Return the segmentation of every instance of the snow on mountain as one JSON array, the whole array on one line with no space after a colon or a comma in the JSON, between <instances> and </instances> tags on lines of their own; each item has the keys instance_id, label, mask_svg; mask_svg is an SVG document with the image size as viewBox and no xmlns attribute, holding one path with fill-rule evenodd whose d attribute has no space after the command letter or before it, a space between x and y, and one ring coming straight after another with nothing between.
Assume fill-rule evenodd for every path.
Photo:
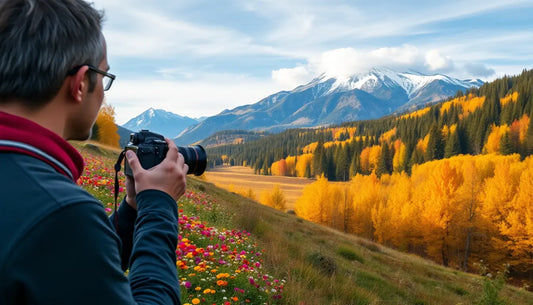
<instances>
[{"instance_id":1,"label":"snow on mountain","mask_svg":"<svg viewBox=\"0 0 533 305\"><path fill-rule=\"evenodd\" d=\"M172 138L178 135L186 128L191 125L197 124L199 120L194 119L182 116L159 109L150 108L136 117L131 119L126 123L122 127L135 131L138 131L142 129L146 129L164 135L165 137Z\"/></svg>"},{"instance_id":2,"label":"snow on mountain","mask_svg":"<svg viewBox=\"0 0 533 305\"><path fill-rule=\"evenodd\" d=\"M468 88L474 86L479 86L479 80L474 81L470 80L463 81L439 74L433 75L425 75L415 72L403 72L399 73L387 68L374 68L365 73L356 74L344 79L336 79L326 94L330 94L336 91L342 92L351 90L358 89L368 92L372 92L377 85L382 84L388 87L401 87L406 93L410 97L422 88L435 81L439 80L449 84ZM323 75L321 80L325 80L327 76Z\"/></svg>"},{"instance_id":3,"label":"snow on mountain","mask_svg":"<svg viewBox=\"0 0 533 305\"><path fill-rule=\"evenodd\" d=\"M426 75L414 71L398 72L381 67L372 69L365 73L359 73L339 78L324 74L314 79L307 84L299 86L291 91L282 91L269 96L254 104L246 105L222 112L184 130L175 140L179 144L189 144L201 140L218 131L231 129L252 130L280 131L288 128L307 127L313 127L358 120L374 119L390 114L413 110L425 105L437 102L454 95L459 91L464 91L472 87L479 87L484 83L479 80L459 80L442 74Z\"/></svg>"}]
</instances>

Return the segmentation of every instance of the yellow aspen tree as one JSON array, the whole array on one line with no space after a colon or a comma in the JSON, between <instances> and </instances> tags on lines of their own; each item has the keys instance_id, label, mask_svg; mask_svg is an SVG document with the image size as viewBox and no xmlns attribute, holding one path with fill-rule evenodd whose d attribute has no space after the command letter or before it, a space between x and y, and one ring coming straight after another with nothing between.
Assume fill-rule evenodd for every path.
<instances>
[{"instance_id":1,"label":"yellow aspen tree","mask_svg":"<svg viewBox=\"0 0 533 305\"><path fill-rule=\"evenodd\" d=\"M426 244L426 249L428 256L440 262L445 266L450 265L451 250L455 247L454 238L452 231L453 223L457 213L457 202L456 193L463 180L462 175L454 168L450 164L449 160L445 160L441 162L428 162L418 167L417 170L423 170L429 173L428 179L423 184L421 189L426 193L422 196L423 211L422 209L421 222L425 228L424 237Z\"/></svg>"},{"instance_id":2,"label":"yellow aspen tree","mask_svg":"<svg viewBox=\"0 0 533 305\"><path fill-rule=\"evenodd\" d=\"M521 144L524 144L526 140L527 136L528 126L529 128L530 119L528 115L526 114L525 113L519 121L519 140Z\"/></svg>"},{"instance_id":3,"label":"yellow aspen tree","mask_svg":"<svg viewBox=\"0 0 533 305\"><path fill-rule=\"evenodd\" d=\"M486 157L494 159L494 175L485 180L482 195L482 203L481 214L487 227L484 228L490 237L491 251L487 253L487 265L492 268L500 268L506 261L506 259L509 255L504 236L502 236L500 231L504 226L511 211L512 207L512 201L517 191L520 174L523 169L517 166L520 162L520 155L502 156L490 155Z\"/></svg>"},{"instance_id":4,"label":"yellow aspen tree","mask_svg":"<svg viewBox=\"0 0 533 305\"><path fill-rule=\"evenodd\" d=\"M345 230L345 213L347 202L346 202L349 198L346 193L346 189L343 185L339 184L331 184L331 182L328 186L329 197L327 201L327 208L329 216L329 221L328 226L334 229L341 231Z\"/></svg>"},{"instance_id":5,"label":"yellow aspen tree","mask_svg":"<svg viewBox=\"0 0 533 305\"><path fill-rule=\"evenodd\" d=\"M95 123L97 127L97 136L98 142L115 147L120 147L119 141L120 137L117 132L118 128L115 123L115 112L114 107L104 102L100 110Z\"/></svg>"},{"instance_id":6,"label":"yellow aspen tree","mask_svg":"<svg viewBox=\"0 0 533 305\"><path fill-rule=\"evenodd\" d=\"M396 141L395 142L395 152L393 158L393 171L397 173L400 173L405 170L405 166L407 163L407 148L405 144L399 140L398 140Z\"/></svg>"},{"instance_id":7,"label":"yellow aspen tree","mask_svg":"<svg viewBox=\"0 0 533 305\"><path fill-rule=\"evenodd\" d=\"M371 173L369 160L371 148L369 147L365 147L362 151L360 155L360 165L362 173Z\"/></svg>"},{"instance_id":8,"label":"yellow aspen tree","mask_svg":"<svg viewBox=\"0 0 533 305\"><path fill-rule=\"evenodd\" d=\"M377 242L384 244L388 246L394 245L394 242L401 230L401 223L402 219L400 218L402 206L408 204L410 199L409 197L410 184L406 176L398 174L393 174L392 176L384 175L381 178L381 190L380 192L381 198L376 198L377 202L371 210L371 215L375 232L374 230L374 235ZM405 187L405 189L400 189L400 187ZM397 200L402 200L402 202Z\"/></svg>"},{"instance_id":9,"label":"yellow aspen tree","mask_svg":"<svg viewBox=\"0 0 533 305\"><path fill-rule=\"evenodd\" d=\"M280 176L280 171L279 167L280 161L275 161L277 162L273 162L271 166L271 171L272 175L279 176Z\"/></svg>"},{"instance_id":10,"label":"yellow aspen tree","mask_svg":"<svg viewBox=\"0 0 533 305\"><path fill-rule=\"evenodd\" d=\"M285 159L286 163L286 175L289 176L295 177L296 175L296 162L297 158L294 156L289 156Z\"/></svg>"},{"instance_id":11,"label":"yellow aspen tree","mask_svg":"<svg viewBox=\"0 0 533 305\"><path fill-rule=\"evenodd\" d=\"M522 163L526 166L520 176L519 184L516 195L510 207L510 210L505 221L501 224L500 231L504 238L506 248L510 253L510 257L507 261L511 266L511 270L515 270L521 272L528 272L533 271L533 164L531 156Z\"/></svg>"},{"instance_id":12,"label":"yellow aspen tree","mask_svg":"<svg viewBox=\"0 0 533 305\"><path fill-rule=\"evenodd\" d=\"M490 134L487 138L487 141L483 149L484 153L500 153L500 144L502 136L509 131L509 127L505 124L501 126L492 125Z\"/></svg>"},{"instance_id":13,"label":"yellow aspen tree","mask_svg":"<svg viewBox=\"0 0 533 305\"><path fill-rule=\"evenodd\" d=\"M353 208L352 223L353 233L360 236L370 239L374 239L374 228L371 215L372 209L379 201L380 195L380 182L374 171L370 176L364 176L359 174L354 177L350 183L351 187L351 192L354 194L352 199L353 201Z\"/></svg>"},{"instance_id":14,"label":"yellow aspen tree","mask_svg":"<svg viewBox=\"0 0 533 305\"><path fill-rule=\"evenodd\" d=\"M308 154L299 155L296 161L295 169L297 177L311 177L311 165L313 157L313 154L310 153Z\"/></svg>"},{"instance_id":15,"label":"yellow aspen tree","mask_svg":"<svg viewBox=\"0 0 533 305\"><path fill-rule=\"evenodd\" d=\"M314 182L305 186L303 190L300 198L298 198L295 204L295 213L299 216L310 221L326 225L329 217L327 209L330 196L329 195L329 181L322 175Z\"/></svg>"},{"instance_id":16,"label":"yellow aspen tree","mask_svg":"<svg viewBox=\"0 0 533 305\"><path fill-rule=\"evenodd\" d=\"M369 169L370 171L374 171L377 169L381 155L382 149L381 145L375 145L370 148L369 157Z\"/></svg>"},{"instance_id":17,"label":"yellow aspen tree","mask_svg":"<svg viewBox=\"0 0 533 305\"><path fill-rule=\"evenodd\" d=\"M278 184L275 184L270 192L267 191L262 193L261 199L261 203L276 209L284 211L286 208L286 201L287 203L285 196L283 192Z\"/></svg>"},{"instance_id":18,"label":"yellow aspen tree","mask_svg":"<svg viewBox=\"0 0 533 305\"><path fill-rule=\"evenodd\" d=\"M454 233L456 234L459 242L457 252L461 249L464 254L462 259L458 253L458 259L463 270L468 271L472 265L472 253L474 253L474 258L478 260L481 259L480 254L478 250L484 248L479 244L479 240L474 240L474 235L479 235L481 232L481 224L479 215L481 206L481 196L483 184L483 180L486 178L478 168L473 156L464 156L450 159L457 162L457 168L461 168L463 179L463 183L457 191L457 202L458 208L456 229Z\"/></svg>"}]
</instances>

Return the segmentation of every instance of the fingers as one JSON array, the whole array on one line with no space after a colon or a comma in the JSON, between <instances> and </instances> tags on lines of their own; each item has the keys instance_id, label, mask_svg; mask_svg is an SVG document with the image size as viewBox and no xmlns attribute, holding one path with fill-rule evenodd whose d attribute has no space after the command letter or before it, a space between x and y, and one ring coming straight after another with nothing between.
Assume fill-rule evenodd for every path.
<instances>
[{"instance_id":1,"label":"fingers","mask_svg":"<svg viewBox=\"0 0 533 305\"><path fill-rule=\"evenodd\" d=\"M171 140L167 138L165 138L166 143L167 142L168 146L168 150L167 155L165 159L169 159L174 162L176 159L178 168L187 173L189 168L187 164L185 164L185 161L183 156L179 151L174 141Z\"/></svg>"},{"instance_id":2,"label":"fingers","mask_svg":"<svg viewBox=\"0 0 533 305\"><path fill-rule=\"evenodd\" d=\"M179 155L178 149L175 143L171 140L167 138L165 138L165 140L167 143L168 147L168 151L166 156L167 158L171 158L172 160L176 160L178 157L178 153Z\"/></svg>"},{"instance_id":3,"label":"fingers","mask_svg":"<svg viewBox=\"0 0 533 305\"><path fill-rule=\"evenodd\" d=\"M129 165L133 172L134 173L140 169L142 168L139 161L137 156L133 151L129 150L127 150L126 153L126 159Z\"/></svg>"}]
</instances>

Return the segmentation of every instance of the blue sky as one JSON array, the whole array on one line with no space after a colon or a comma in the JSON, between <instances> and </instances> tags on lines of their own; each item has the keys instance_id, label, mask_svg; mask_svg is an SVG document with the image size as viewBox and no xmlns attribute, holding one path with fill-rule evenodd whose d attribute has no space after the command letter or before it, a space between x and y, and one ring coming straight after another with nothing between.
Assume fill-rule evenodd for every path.
<instances>
[{"instance_id":1,"label":"blue sky","mask_svg":"<svg viewBox=\"0 0 533 305\"><path fill-rule=\"evenodd\" d=\"M324 0L141 0L92 0L96 8L105 10L104 34L107 40L110 71L118 76L110 91L106 92L106 102L115 107L117 123L121 124L151 107L190 117L210 116L241 105L256 103L264 97L282 90L290 90L324 73L337 76L363 72L374 66L386 66L400 71L413 70L427 74L441 73L462 79L477 78L487 81L506 75L515 75L533 66L533 1L493 0L452 1L440 0L411 1L377 0L372 1Z\"/></svg>"}]
</instances>

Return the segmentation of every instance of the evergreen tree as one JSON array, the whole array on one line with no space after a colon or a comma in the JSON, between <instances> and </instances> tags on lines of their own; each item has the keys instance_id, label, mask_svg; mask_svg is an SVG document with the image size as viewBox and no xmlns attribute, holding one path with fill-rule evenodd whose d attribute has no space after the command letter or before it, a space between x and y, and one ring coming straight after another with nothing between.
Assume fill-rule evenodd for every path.
<instances>
[{"instance_id":1,"label":"evergreen tree","mask_svg":"<svg viewBox=\"0 0 533 305\"><path fill-rule=\"evenodd\" d=\"M444 154L444 157L447 158L457 155L461 153L460 141L458 132L456 131L452 133L451 132L446 143Z\"/></svg>"},{"instance_id":2,"label":"evergreen tree","mask_svg":"<svg viewBox=\"0 0 533 305\"><path fill-rule=\"evenodd\" d=\"M392 159L391 152L387 143L383 143L381 153L376 171L376 175L380 176L384 174L391 174L392 172Z\"/></svg>"},{"instance_id":3,"label":"evergreen tree","mask_svg":"<svg viewBox=\"0 0 533 305\"><path fill-rule=\"evenodd\" d=\"M325 151L322 138L318 142L317 146L315 149L313 156L312 165L313 163L312 170L314 176L319 176L323 174L326 174L326 167L327 163Z\"/></svg>"},{"instance_id":4,"label":"evergreen tree","mask_svg":"<svg viewBox=\"0 0 533 305\"><path fill-rule=\"evenodd\" d=\"M431 127L429 133L429 139L426 152L425 161L429 161L437 159L442 159L444 155L444 146L442 137L442 133L435 123Z\"/></svg>"},{"instance_id":5,"label":"evergreen tree","mask_svg":"<svg viewBox=\"0 0 533 305\"><path fill-rule=\"evenodd\" d=\"M349 179L350 163L349 159L348 158L348 149L346 144L343 148L343 145L338 145L335 151L335 155L334 162L336 170L336 171L335 175L337 180L343 181L347 181Z\"/></svg>"},{"instance_id":6,"label":"evergreen tree","mask_svg":"<svg viewBox=\"0 0 533 305\"><path fill-rule=\"evenodd\" d=\"M509 155L514 153L514 146L508 133L505 133L502 137L500 141L500 153L503 155Z\"/></svg>"}]
</instances>

